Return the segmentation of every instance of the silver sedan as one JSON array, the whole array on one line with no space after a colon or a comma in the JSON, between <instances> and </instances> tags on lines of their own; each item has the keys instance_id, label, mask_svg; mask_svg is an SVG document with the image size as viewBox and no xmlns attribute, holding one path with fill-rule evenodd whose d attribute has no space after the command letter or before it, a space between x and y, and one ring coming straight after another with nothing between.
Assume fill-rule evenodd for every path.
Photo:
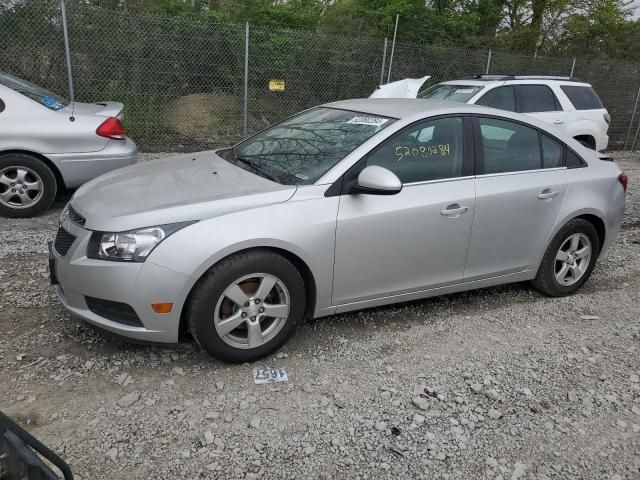
<instances>
[{"instance_id":1,"label":"silver sedan","mask_svg":"<svg viewBox=\"0 0 640 480\"><path fill-rule=\"evenodd\" d=\"M67 205L49 257L52 279L61 302L74 314L95 325L128 338L174 343L187 332L212 355L227 361L242 362L265 356L282 346L304 319L512 282L531 281L535 288L553 297L573 294L587 281L598 259L615 239L623 217L626 177L612 161L601 157L548 124L518 114L471 105L425 100L364 99L333 103L307 110L230 148L168 158L112 172L82 186Z\"/></svg>"},{"instance_id":2,"label":"silver sedan","mask_svg":"<svg viewBox=\"0 0 640 480\"><path fill-rule=\"evenodd\" d=\"M106 172L135 163L137 156L136 144L126 136L126 132L121 122L123 104L112 102L91 104L75 102L71 104L65 99L23 80L0 72L0 215L15 217L28 217L36 215L49 207L58 192L66 188L73 188Z\"/></svg>"}]
</instances>

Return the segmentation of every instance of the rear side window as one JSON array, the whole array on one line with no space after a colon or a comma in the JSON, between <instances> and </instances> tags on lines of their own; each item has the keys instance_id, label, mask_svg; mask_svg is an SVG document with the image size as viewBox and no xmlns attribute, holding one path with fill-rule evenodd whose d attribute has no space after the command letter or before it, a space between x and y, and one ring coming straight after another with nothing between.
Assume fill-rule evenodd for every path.
<instances>
[{"instance_id":1,"label":"rear side window","mask_svg":"<svg viewBox=\"0 0 640 480\"><path fill-rule=\"evenodd\" d=\"M586 162L580 157L570 149L567 149L566 160L566 164L567 168L580 168L586 166Z\"/></svg>"},{"instance_id":2,"label":"rear side window","mask_svg":"<svg viewBox=\"0 0 640 480\"><path fill-rule=\"evenodd\" d=\"M476 104L509 111L516 111L514 87L510 86L504 86L502 87L494 88L481 97L476 103Z\"/></svg>"},{"instance_id":3,"label":"rear side window","mask_svg":"<svg viewBox=\"0 0 640 480\"><path fill-rule=\"evenodd\" d=\"M545 134L541 134L541 142L543 158L543 168L554 168L563 166L563 157L564 149L563 145Z\"/></svg>"},{"instance_id":4,"label":"rear side window","mask_svg":"<svg viewBox=\"0 0 640 480\"><path fill-rule=\"evenodd\" d=\"M567 96L575 108L578 110L605 109L601 101L595 92L591 87L563 85L560 87Z\"/></svg>"},{"instance_id":5,"label":"rear side window","mask_svg":"<svg viewBox=\"0 0 640 480\"><path fill-rule=\"evenodd\" d=\"M519 104L519 111L523 113L548 112L553 111L560 110L559 104L556 100L555 96L552 90L545 85L518 85Z\"/></svg>"},{"instance_id":6,"label":"rear side window","mask_svg":"<svg viewBox=\"0 0 640 480\"><path fill-rule=\"evenodd\" d=\"M518 123L490 118L479 118L480 127L483 145L484 173L489 174L541 169L541 160L540 143L537 130Z\"/></svg>"}]
</instances>

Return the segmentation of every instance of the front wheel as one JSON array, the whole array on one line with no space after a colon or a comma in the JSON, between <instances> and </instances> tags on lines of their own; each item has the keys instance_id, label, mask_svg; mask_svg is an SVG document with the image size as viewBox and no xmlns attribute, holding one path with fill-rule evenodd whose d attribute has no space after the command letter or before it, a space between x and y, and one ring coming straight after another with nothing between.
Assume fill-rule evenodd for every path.
<instances>
[{"instance_id":1,"label":"front wheel","mask_svg":"<svg viewBox=\"0 0 640 480\"><path fill-rule=\"evenodd\" d=\"M306 297L303 279L295 266L282 256L268 250L257 250L231 256L212 267L198 283L194 289L187 311L187 322L193 338L211 355L222 360L235 363L250 361L266 356L279 348L289 339L304 316Z\"/></svg>"},{"instance_id":2,"label":"front wheel","mask_svg":"<svg viewBox=\"0 0 640 480\"><path fill-rule=\"evenodd\" d=\"M55 198L57 188L56 179L50 168L39 159L27 154L15 153L0 156L0 214L8 217L21 218L31 217L37 215L49 207Z\"/></svg>"},{"instance_id":3,"label":"front wheel","mask_svg":"<svg viewBox=\"0 0 640 480\"><path fill-rule=\"evenodd\" d=\"M535 288L551 296L563 296L572 294L582 287L590 276L597 260L600 250L598 233L592 223L582 219L575 219L567 223L556 235L545 253L537 275L532 283Z\"/></svg>"}]
</instances>

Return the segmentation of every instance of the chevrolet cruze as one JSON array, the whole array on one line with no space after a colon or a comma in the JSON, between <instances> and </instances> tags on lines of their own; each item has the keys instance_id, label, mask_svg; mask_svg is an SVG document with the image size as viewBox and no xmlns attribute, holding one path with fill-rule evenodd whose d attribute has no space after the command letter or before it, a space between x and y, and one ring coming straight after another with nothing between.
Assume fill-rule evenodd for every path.
<instances>
[{"instance_id":1,"label":"chevrolet cruze","mask_svg":"<svg viewBox=\"0 0 640 480\"><path fill-rule=\"evenodd\" d=\"M51 278L61 302L74 314L92 324L122 336L157 342L175 342L188 333L211 355L230 362L249 361L271 353L283 345L304 319L511 282L531 281L534 287L551 296L571 295L587 281L598 259L615 239L622 221L627 178L612 161L586 148L553 126L523 115L473 105L414 99L366 99L335 102L304 111L230 148L178 156L123 168L100 177L80 187L62 213L60 226L50 249Z\"/></svg>"}]
</instances>

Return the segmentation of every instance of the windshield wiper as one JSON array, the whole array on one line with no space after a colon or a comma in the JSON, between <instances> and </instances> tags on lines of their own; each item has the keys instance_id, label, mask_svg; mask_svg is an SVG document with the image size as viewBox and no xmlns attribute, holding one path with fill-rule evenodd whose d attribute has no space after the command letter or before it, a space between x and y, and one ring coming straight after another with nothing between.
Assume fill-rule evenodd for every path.
<instances>
[{"instance_id":1,"label":"windshield wiper","mask_svg":"<svg viewBox=\"0 0 640 480\"><path fill-rule=\"evenodd\" d=\"M236 162L240 162L249 167L252 171L261 176L277 183L282 183L275 176L259 168L256 164L255 160L250 157L245 157L234 155L234 159Z\"/></svg>"}]
</instances>

